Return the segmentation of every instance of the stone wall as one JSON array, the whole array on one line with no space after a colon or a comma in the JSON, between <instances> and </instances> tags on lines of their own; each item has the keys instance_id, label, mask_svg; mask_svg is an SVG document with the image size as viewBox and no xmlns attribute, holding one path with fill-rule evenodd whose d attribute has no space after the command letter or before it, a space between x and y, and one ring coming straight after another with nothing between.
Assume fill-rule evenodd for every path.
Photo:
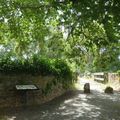
<instances>
[{"instance_id":1,"label":"stone wall","mask_svg":"<svg viewBox=\"0 0 120 120\"><path fill-rule=\"evenodd\" d=\"M53 76L37 76L21 74L22 75L10 75L0 74L0 107L13 107L29 105L36 105L44 103L51 100L56 97L64 93L65 91L63 89L61 84L54 86L53 90L49 93L50 94L45 95L42 93L42 89L44 89L48 83L55 79L55 77ZM18 91L15 89L15 85L17 85L18 83L20 85L25 84L32 84L36 85L39 89L40 90L36 90L24 92Z\"/></svg>"},{"instance_id":2,"label":"stone wall","mask_svg":"<svg viewBox=\"0 0 120 120\"><path fill-rule=\"evenodd\" d=\"M119 75L116 73L108 73L108 78L109 82L118 81L119 79Z\"/></svg>"},{"instance_id":3,"label":"stone wall","mask_svg":"<svg viewBox=\"0 0 120 120\"><path fill-rule=\"evenodd\" d=\"M114 89L119 90L120 88L120 79L118 74L116 73L108 73L108 82L112 87L113 85Z\"/></svg>"}]
</instances>

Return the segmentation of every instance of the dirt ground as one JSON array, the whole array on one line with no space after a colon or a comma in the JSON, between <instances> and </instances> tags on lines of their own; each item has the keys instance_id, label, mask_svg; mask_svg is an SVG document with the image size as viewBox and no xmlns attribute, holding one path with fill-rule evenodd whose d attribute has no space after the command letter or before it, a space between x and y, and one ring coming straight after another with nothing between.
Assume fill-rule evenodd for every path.
<instances>
[{"instance_id":1,"label":"dirt ground","mask_svg":"<svg viewBox=\"0 0 120 120\"><path fill-rule=\"evenodd\" d=\"M114 94L106 94L104 93L104 89L106 86L106 85L99 83L96 82L92 80L86 79L81 78L77 84L76 85L78 89L79 90L71 91L70 91L59 97L53 100L48 103L44 104L40 106L28 107L16 108L12 108L2 109L0 112L0 120L120 120L120 92L118 91L114 91ZM84 94L83 91L83 87L86 82L88 82L90 83L91 93L89 94Z\"/></svg>"}]
</instances>

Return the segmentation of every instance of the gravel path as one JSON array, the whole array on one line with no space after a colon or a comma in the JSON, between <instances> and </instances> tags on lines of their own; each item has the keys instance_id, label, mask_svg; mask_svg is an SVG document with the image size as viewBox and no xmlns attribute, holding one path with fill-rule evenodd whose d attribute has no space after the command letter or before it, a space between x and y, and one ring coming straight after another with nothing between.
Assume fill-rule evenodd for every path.
<instances>
[{"instance_id":1,"label":"gravel path","mask_svg":"<svg viewBox=\"0 0 120 120\"><path fill-rule=\"evenodd\" d=\"M84 80L80 80L80 82L79 82L83 87L84 83L89 82L91 86L92 92L91 94L84 94L82 88L79 90L69 92L57 98L50 102L40 106L32 107L25 107L12 109L8 109L0 111L0 120L120 120L120 94L119 92L115 92L114 94L109 95L104 93L103 90L105 86L103 84L97 83L93 81Z\"/></svg>"}]
</instances>

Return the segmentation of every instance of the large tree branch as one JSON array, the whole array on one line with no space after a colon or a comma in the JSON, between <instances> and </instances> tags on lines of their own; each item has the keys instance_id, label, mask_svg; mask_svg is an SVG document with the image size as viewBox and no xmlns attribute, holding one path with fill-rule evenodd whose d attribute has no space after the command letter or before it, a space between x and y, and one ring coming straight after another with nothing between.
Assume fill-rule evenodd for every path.
<instances>
[{"instance_id":1,"label":"large tree branch","mask_svg":"<svg viewBox=\"0 0 120 120\"><path fill-rule=\"evenodd\" d=\"M71 27L70 25L71 28L69 34L68 32L67 40L68 40L70 36L74 31L76 27L79 22L80 18L80 15Z\"/></svg>"}]
</instances>

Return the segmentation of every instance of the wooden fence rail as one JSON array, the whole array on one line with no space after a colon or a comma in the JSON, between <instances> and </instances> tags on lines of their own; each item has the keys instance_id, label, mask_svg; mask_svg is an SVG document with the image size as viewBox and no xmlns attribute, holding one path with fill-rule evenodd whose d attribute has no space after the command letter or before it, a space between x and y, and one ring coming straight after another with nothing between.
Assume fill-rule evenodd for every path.
<instances>
[{"instance_id":1,"label":"wooden fence rail","mask_svg":"<svg viewBox=\"0 0 120 120\"><path fill-rule=\"evenodd\" d=\"M108 82L108 73L103 72L100 72L92 74L94 75L94 80L99 82L106 83Z\"/></svg>"}]
</instances>

